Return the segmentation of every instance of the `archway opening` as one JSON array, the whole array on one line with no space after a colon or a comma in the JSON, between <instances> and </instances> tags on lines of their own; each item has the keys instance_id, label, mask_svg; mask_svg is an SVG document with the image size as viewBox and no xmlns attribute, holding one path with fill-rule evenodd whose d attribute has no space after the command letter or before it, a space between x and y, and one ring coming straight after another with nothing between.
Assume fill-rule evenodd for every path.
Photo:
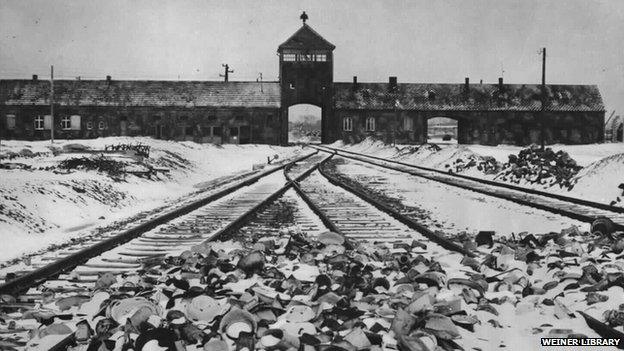
<instances>
[{"instance_id":1,"label":"archway opening","mask_svg":"<svg viewBox=\"0 0 624 351\"><path fill-rule=\"evenodd\" d=\"M288 143L321 143L321 131L322 109L318 106L307 104L299 104L288 107Z\"/></svg>"},{"instance_id":2,"label":"archway opening","mask_svg":"<svg viewBox=\"0 0 624 351\"><path fill-rule=\"evenodd\" d=\"M455 119L447 117L434 117L427 120L427 142L431 143L442 144L458 144L458 121Z\"/></svg>"}]
</instances>

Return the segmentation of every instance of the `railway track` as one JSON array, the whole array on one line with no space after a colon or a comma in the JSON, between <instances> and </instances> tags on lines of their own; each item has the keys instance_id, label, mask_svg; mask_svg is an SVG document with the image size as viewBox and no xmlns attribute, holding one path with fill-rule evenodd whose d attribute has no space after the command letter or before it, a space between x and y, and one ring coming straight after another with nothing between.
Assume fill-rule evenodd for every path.
<instances>
[{"instance_id":1,"label":"railway track","mask_svg":"<svg viewBox=\"0 0 624 351\"><path fill-rule=\"evenodd\" d=\"M220 199L239 190L254 184L267 177L295 163L313 156L313 154L309 154L293 161L261 173L219 190L206 196L180 206L176 206L152 218L144 218L140 220L132 227L121 232L113 231L66 248L53 252L46 253L40 257L31 260L31 266L17 272L17 278L5 281L0 286L0 294L13 294L75 267L89 259L125 243L165 223Z\"/></svg>"},{"instance_id":2,"label":"railway track","mask_svg":"<svg viewBox=\"0 0 624 351\"><path fill-rule=\"evenodd\" d=\"M590 201L516 186L463 175L445 172L438 170L385 159L360 153L322 146L311 146L319 150L335 154L347 159L354 160L379 167L409 174L456 187L499 198L582 221L590 223L601 217L609 218L614 223L614 229L624 230L624 208L620 208Z\"/></svg>"},{"instance_id":3,"label":"railway track","mask_svg":"<svg viewBox=\"0 0 624 351\"><path fill-rule=\"evenodd\" d=\"M44 304L51 291L56 299L78 295L90 296L103 275L118 276L149 275L155 278L167 273L154 268L153 262L162 261L165 257L176 256L194 247L226 237L234 237L243 242L255 237L271 236L291 224L312 237L329 229L344 235L348 241L359 240L384 243L392 247L393 242L407 243L428 257L460 260L463 255L473 255L390 208L384 208L379 204L318 170L319 166L333 155L317 154L304 156L282 167L283 173L273 170L262 174L238 186L225 189L210 197L165 214L154 221L147 221L128 231L116 236L106 237L92 244L88 242L44 256L34 262L33 269L0 286L0 293L17 296L13 304L0 303L0 308L20 306L30 310ZM64 337L53 346L54 350L63 350L73 343L73 334ZM278 227L273 223L280 218ZM286 208L289 216L283 217Z\"/></svg>"}]
</instances>

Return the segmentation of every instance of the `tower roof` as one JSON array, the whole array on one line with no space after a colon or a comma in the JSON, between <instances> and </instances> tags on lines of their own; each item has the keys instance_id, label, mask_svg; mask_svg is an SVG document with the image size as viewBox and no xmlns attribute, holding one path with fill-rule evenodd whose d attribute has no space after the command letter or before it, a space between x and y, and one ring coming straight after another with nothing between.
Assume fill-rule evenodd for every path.
<instances>
[{"instance_id":1,"label":"tower roof","mask_svg":"<svg viewBox=\"0 0 624 351\"><path fill-rule=\"evenodd\" d=\"M283 43L278 47L278 51L285 49L301 49L332 50L336 47L325 39L308 25L304 23L302 27Z\"/></svg>"}]
</instances>

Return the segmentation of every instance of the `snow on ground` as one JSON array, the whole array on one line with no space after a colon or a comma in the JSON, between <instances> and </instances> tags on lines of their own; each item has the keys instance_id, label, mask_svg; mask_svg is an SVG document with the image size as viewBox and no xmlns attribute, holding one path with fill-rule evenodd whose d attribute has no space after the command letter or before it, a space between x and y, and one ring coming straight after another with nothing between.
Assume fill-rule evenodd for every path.
<instances>
[{"instance_id":1,"label":"snow on ground","mask_svg":"<svg viewBox=\"0 0 624 351\"><path fill-rule=\"evenodd\" d=\"M218 145L158 140L145 137L110 137L86 140L56 140L52 147L49 141L2 141L0 148L0 164L6 166L10 164L22 167L14 169L0 169L0 239L3 243L0 253L0 261L8 260L78 236L87 231L175 201L179 197L200 190L206 182L220 178L226 179L251 172L254 164L267 164L267 158L278 154L278 161L301 152L301 147L281 147L265 145ZM66 174L59 172L58 166L61 161L77 157L94 157L89 154L52 152L70 144L80 144L95 150L103 150L106 144L140 144L151 146L150 157L144 162L152 166L166 168L170 171L149 179L130 174L120 181L112 178L106 174L91 170L75 170ZM136 159L117 154L113 159L137 165ZM32 168L26 170L23 165Z\"/></svg>"},{"instance_id":2,"label":"snow on ground","mask_svg":"<svg viewBox=\"0 0 624 351\"><path fill-rule=\"evenodd\" d=\"M579 165L584 167L574 178L576 184L571 191L557 186L547 186L525 182L517 185L608 204L615 200L617 206L624 206L624 196L618 186L624 182L624 143L611 143L607 144L573 145L549 145L555 152L562 150L568 153ZM517 155L524 147L505 145L494 146L476 145L440 145L426 144L421 146L411 145L400 145L392 146L376 140L367 139L360 143L354 144L345 144L341 141L334 143L329 146L417 165L446 171L451 164L458 159L466 161L471 159L480 160L486 157L493 157L501 164L507 162L510 154ZM485 174L473 167L463 172L463 174L486 179L501 181L495 178L496 174ZM621 201L617 202L619 196Z\"/></svg>"},{"instance_id":3,"label":"snow on ground","mask_svg":"<svg viewBox=\"0 0 624 351\"><path fill-rule=\"evenodd\" d=\"M563 228L575 226L589 231L589 226L585 223L545 211L531 208L506 200L500 199L415 176L406 175L400 172L388 170L379 172L379 168L355 161L348 160L345 164L338 163L337 168L340 173L359 182L364 182L370 187L379 191L392 198L400 199L402 204L422 210L422 217L418 221L427 227L439 229L447 234L455 235L462 231L474 234L483 230L495 231L499 236L508 236L522 232L537 233L558 232Z\"/></svg>"}]
</instances>

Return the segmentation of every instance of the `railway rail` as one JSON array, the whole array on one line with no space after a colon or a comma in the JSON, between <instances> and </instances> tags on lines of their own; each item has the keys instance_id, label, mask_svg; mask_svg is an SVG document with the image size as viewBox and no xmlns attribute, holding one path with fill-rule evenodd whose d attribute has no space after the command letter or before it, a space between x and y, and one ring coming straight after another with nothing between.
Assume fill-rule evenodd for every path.
<instances>
[{"instance_id":1,"label":"railway rail","mask_svg":"<svg viewBox=\"0 0 624 351\"><path fill-rule=\"evenodd\" d=\"M316 149L375 166L404 173L483 194L503 199L589 223L593 223L597 218L605 217L612 221L615 229L624 231L624 208L617 207L595 202L512 185L438 170L364 154L325 146L311 146Z\"/></svg>"},{"instance_id":2,"label":"railway rail","mask_svg":"<svg viewBox=\"0 0 624 351\"><path fill-rule=\"evenodd\" d=\"M328 229L344 235L349 240L363 240L379 242L407 242L422 248L422 254L431 256L470 255L474 254L438 235L411 219L372 199L325 173L318 167L334 156L316 152L227 188L187 206L170 211L155 219L146 221L125 232L94 243L84 242L81 248L65 249L61 252L44 258L34 265L34 269L0 285L0 293L17 295L17 302L31 307L42 303L44 296L43 290L49 289L60 294L90 294L102 274L122 275L129 274L142 270L147 262L162 260L167 256L179 254L194 246L239 233L239 237L245 238L245 232L262 235L279 230L269 224L280 212L279 201L295 208L292 222L312 236ZM52 350L64 350L73 343L73 336L69 335L57 343Z\"/></svg>"},{"instance_id":3,"label":"railway rail","mask_svg":"<svg viewBox=\"0 0 624 351\"><path fill-rule=\"evenodd\" d=\"M17 278L7 281L0 285L0 294L15 294L61 273L73 268L89 259L125 243L161 225L213 202L243 188L256 183L260 180L297 162L302 161L314 155L308 154L293 161L271 169L220 190L187 204L169 210L153 218L144 219L131 228L118 233L112 232L74 246L44 255L40 258L40 262L35 261L32 270L19 272Z\"/></svg>"}]
</instances>

